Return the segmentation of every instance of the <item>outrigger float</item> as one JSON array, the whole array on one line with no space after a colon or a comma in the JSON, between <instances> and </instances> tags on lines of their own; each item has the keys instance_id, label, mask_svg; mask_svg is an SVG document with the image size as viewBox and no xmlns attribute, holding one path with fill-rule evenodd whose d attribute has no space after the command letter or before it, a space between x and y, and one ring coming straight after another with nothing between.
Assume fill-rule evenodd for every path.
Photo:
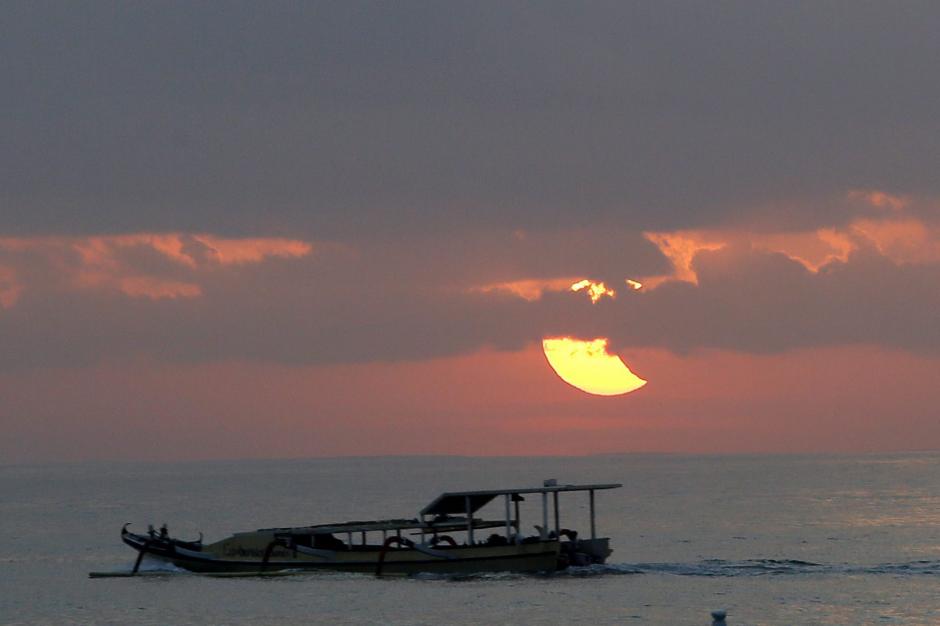
<instances>
[{"instance_id":1,"label":"outrigger float","mask_svg":"<svg viewBox=\"0 0 940 626\"><path fill-rule=\"evenodd\" d=\"M205 546L200 540L184 541L170 537L164 525L158 532L151 527L146 534L131 533L125 524L121 532L122 541L139 552L131 572L91 572L92 577L139 575L144 555L195 573L215 575L272 575L321 570L407 575L422 573L455 574L486 572L550 572L571 566L603 563L610 554L609 539L596 536L595 492L622 487L618 484L559 485L550 479L541 487L450 492L443 493L420 511L418 518L362 521L284 528L270 528L238 533ZM559 493L588 492L590 520L589 539L560 525ZM541 525L535 525L536 535L522 535L519 505L529 495L541 495ZM476 517L477 512L494 501L502 503L502 519L488 520ZM553 512L553 531L549 526L549 510ZM484 530L494 531L483 539Z\"/></svg>"}]
</instances>

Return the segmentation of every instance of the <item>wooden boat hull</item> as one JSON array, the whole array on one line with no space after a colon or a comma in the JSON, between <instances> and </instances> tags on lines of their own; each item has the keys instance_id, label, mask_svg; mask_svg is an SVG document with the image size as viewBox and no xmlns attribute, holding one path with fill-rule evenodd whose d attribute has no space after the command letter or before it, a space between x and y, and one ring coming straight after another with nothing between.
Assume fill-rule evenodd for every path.
<instances>
[{"instance_id":1,"label":"wooden boat hull","mask_svg":"<svg viewBox=\"0 0 940 626\"><path fill-rule=\"evenodd\" d=\"M275 540L274 533L254 532L238 534L195 551L178 545L172 540L155 540L144 535L125 533L122 537L125 543L139 552L193 572L209 574L263 574L288 570L299 571L343 571L386 575L443 574L463 574L487 572L550 572L558 568L560 543L556 540L504 545L442 546L423 551L413 548L388 548L383 551L382 546L355 546L345 550L304 550L303 546L294 549L272 544Z\"/></svg>"}]
</instances>

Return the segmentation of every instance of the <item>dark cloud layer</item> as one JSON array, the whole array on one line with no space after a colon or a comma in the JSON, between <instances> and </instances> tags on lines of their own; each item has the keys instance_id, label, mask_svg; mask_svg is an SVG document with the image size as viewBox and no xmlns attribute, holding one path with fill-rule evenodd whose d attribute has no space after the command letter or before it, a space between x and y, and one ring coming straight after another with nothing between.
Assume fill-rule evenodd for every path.
<instances>
[{"instance_id":1,"label":"dark cloud layer","mask_svg":"<svg viewBox=\"0 0 940 626\"><path fill-rule=\"evenodd\" d=\"M935 323L940 304L940 264L898 264L869 247L856 250L843 262L833 261L815 273L787 256L738 246L698 253L693 264L700 283L669 282L649 291L633 292L623 284L624 269L636 270L636 276L658 272L663 264L642 245L638 234L623 233L620 254L603 277L619 294L592 304L584 293L548 292L532 302L504 291L484 291L474 288L498 277L509 280L528 276L530 256L543 259L548 267L571 252L553 256L553 238L504 241L417 240L359 250L326 246L309 256L238 265L182 267L133 248L121 253L120 264L126 273L198 285L198 296L153 299L120 292L120 281L77 287L61 278L62 267L39 256L23 256L30 272L20 277L25 283L17 304L0 311L0 367L5 369L85 365L116 359L147 357L167 361L199 362L225 360L269 361L295 364L414 360L471 353L485 347L514 351L548 336L608 337L614 350L650 346L682 353L705 347L761 354L810 347L870 344L931 354L940 352L940 333ZM590 257L590 237L573 247ZM13 264L19 257L9 253L5 262Z\"/></svg>"},{"instance_id":2,"label":"dark cloud layer","mask_svg":"<svg viewBox=\"0 0 940 626\"><path fill-rule=\"evenodd\" d=\"M349 239L490 228L551 230L589 223L643 229L692 227L760 218L759 211L801 226L838 221L840 215L799 200L831 198L858 187L936 196L940 84L934 79L940 51L940 8L934 3L590 3L266 3L116 2L73 3L7 2L0 11L0 232L17 234L173 230Z\"/></svg>"}]
</instances>

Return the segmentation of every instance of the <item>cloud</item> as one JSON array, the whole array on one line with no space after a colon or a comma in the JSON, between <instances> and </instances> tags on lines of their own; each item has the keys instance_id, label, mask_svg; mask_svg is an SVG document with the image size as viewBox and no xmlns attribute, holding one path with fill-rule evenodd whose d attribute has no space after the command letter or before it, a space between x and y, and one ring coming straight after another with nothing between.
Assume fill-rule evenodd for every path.
<instances>
[{"instance_id":1,"label":"cloud","mask_svg":"<svg viewBox=\"0 0 940 626\"><path fill-rule=\"evenodd\" d=\"M578 277L562 277L549 279L528 279L504 282L472 287L468 290L472 292L487 293L504 293L513 295L527 301L536 301L542 298L543 294L547 292L560 292L573 289L572 285L579 282Z\"/></svg>"},{"instance_id":2,"label":"cloud","mask_svg":"<svg viewBox=\"0 0 940 626\"><path fill-rule=\"evenodd\" d=\"M695 230L683 230L672 232L646 232L645 237L655 244L672 265L672 273L644 277L642 281L651 289L671 280L698 284L698 276L693 266L695 259L700 252L717 251L729 246L782 254L814 273L831 263L847 261L851 252L874 246L881 255L899 264L911 263L920 264L940 262L940 223L927 221L903 212L902 208L896 208L896 214L888 217L856 217L849 219L845 225L802 231L754 231L740 228Z\"/></svg>"},{"instance_id":3,"label":"cloud","mask_svg":"<svg viewBox=\"0 0 940 626\"><path fill-rule=\"evenodd\" d=\"M850 190L847 195L849 199L860 201L876 208L900 211L909 205L911 201L909 197L905 196L891 194L880 190Z\"/></svg>"},{"instance_id":4,"label":"cloud","mask_svg":"<svg viewBox=\"0 0 940 626\"><path fill-rule=\"evenodd\" d=\"M762 353L820 346L870 344L936 354L940 341L933 317L940 304L940 258L933 253L938 238L936 228L909 215L892 213L878 221L854 219L840 229L800 232L754 232L741 228L692 233L689 241L709 243L688 254L668 256L639 231L529 233L526 237L500 230L428 237L418 233L394 242L326 243L309 244L297 239L221 239L216 236L182 234L2 239L0 265L8 269L3 289L6 304L0 311L1 367L5 369L88 363L134 355L188 362L240 359L294 364L421 360L470 353L485 347L515 351L549 337L607 338L613 352L641 345L685 354L703 347ZM641 276L642 290L619 288L616 298L589 299L570 290L578 274L607 285L623 284L626 276ZM697 281L681 280L684 271Z\"/></svg>"},{"instance_id":5,"label":"cloud","mask_svg":"<svg viewBox=\"0 0 940 626\"><path fill-rule=\"evenodd\" d=\"M940 347L940 334L932 320L940 301L935 285L940 281L940 264L898 264L869 246L853 252L844 262L833 262L813 272L787 255L743 247L733 247L699 254L694 265L699 281L698 286L676 282L637 297L622 318L607 321L613 343L620 348L639 345L663 346L681 352L707 347L762 353L816 346L870 344L897 347L917 352L936 353Z\"/></svg>"},{"instance_id":6,"label":"cloud","mask_svg":"<svg viewBox=\"0 0 940 626\"><path fill-rule=\"evenodd\" d=\"M930 226L917 219L862 219L852 224L851 229L853 233L870 241L881 254L899 263L923 264L940 262L940 226L936 225Z\"/></svg>"},{"instance_id":7,"label":"cloud","mask_svg":"<svg viewBox=\"0 0 940 626\"><path fill-rule=\"evenodd\" d=\"M0 256L9 264L23 266L30 262L34 275L38 264L55 276L33 281L38 286L65 285L74 290L112 290L133 298L192 298L202 295L202 287L194 279L220 268L261 262L270 258L297 258L309 255L313 247L305 241L275 238L233 239L204 234L158 233L139 233L135 234L80 237L49 236L45 237L0 237ZM15 281L16 272L8 267L0 278L6 277L0 303L7 308L12 307L22 294L25 286Z\"/></svg>"},{"instance_id":8,"label":"cloud","mask_svg":"<svg viewBox=\"0 0 940 626\"><path fill-rule=\"evenodd\" d=\"M678 231L669 233L661 233L651 232L645 233L646 238L656 245L660 251L672 264L674 272L670 275L646 277L642 280L652 288L668 279L678 280L697 284L698 279L692 267L693 260L698 253L704 250L717 250L724 247L725 243L717 241L711 241L708 234L691 231Z\"/></svg>"}]
</instances>

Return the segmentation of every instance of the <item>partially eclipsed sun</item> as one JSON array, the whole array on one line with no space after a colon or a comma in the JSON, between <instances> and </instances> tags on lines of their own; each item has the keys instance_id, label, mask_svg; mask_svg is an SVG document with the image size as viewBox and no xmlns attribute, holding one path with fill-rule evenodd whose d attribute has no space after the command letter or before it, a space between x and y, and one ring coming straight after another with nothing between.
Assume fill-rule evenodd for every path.
<instances>
[{"instance_id":1,"label":"partially eclipsed sun","mask_svg":"<svg viewBox=\"0 0 940 626\"><path fill-rule=\"evenodd\" d=\"M607 354L607 339L600 338L589 341L563 337L543 339L543 350L550 365L559 377L570 385L591 394L607 396L619 395L635 391L648 383L634 374L618 356Z\"/></svg>"}]
</instances>

